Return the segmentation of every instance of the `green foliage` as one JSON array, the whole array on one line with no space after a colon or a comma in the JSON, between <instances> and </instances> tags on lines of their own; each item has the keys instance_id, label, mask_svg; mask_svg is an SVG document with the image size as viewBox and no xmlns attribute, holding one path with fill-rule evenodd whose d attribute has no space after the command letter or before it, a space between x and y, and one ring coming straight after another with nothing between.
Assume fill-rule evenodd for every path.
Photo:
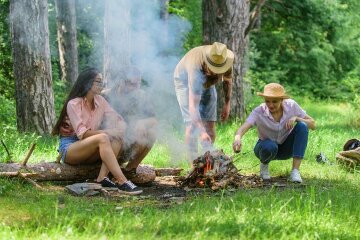
<instances>
[{"instance_id":1,"label":"green foliage","mask_svg":"<svg viewBox=\"0 0 360 240\"><path fill-rule=\"evenodd\" d=\"M360 24L358 13L360 6L358 2L349 0L348 1L328 0L325 5L323 0L307 0L303 1L290 0L286 1L268 1L262 12L261 27L260 31L251 34L252 52L251 80L256 87L263 86L263 83L278 82L288 86L295 95L303 94L321 98L352 98L359 84L359 75L360 43L357 31ZM350 77L354 79L349 81Z\"/></svg>"},{"instance_id":2,"label":"green foliage","mask_svg":"<svg viewBox=\"0 0 360 240\"><path fill-rule=\"evenodd\" d=\"M80 0L76 2L77 20L77 37L78 43L79 65L80 70L87 66L92 66L97 67L101 69L103 62L103 32L104 2L100 1L88 0Z\"/></svg>"},{"instance_id":3,"label":"green foliage","mask_svg":"<svg viewBox=\"0 0 360 240\"><path fill-rule=\"evenodd\" d=\"M175 14L184 18L190 22L192 27L190 31L186 34L185 39L183 46L185 52L197 46L202 45L202 10L201 6L202 2L201 0L174 0L169 3L168 10L170 14Z\"/></svg>"},{"instance_id":4,"label":"green foliage","mask_svg":"<svg viewBox=\"0 0 360 240\"><path fill-rule=\"evenodd\" d=\"M65 82L57 80L59 81L53 81L53 87L55 102L55 106L56 120L58 116L59 116L65 101L66 97L67 97L69 92L68 87Z\"/></svg>"},{"instance_id":5,"label":"green foliage","mask_svg":"<svg viewBox=\"0 0 360 240\"><path fill-rule=\"evenodd\" d=\"M48 3L48 15L49 37L49 42L51 58L52 73L53 87L55 90L54 85L59 84L58 82L61 81L60 74L60 64L58 48L57 33L56 11L55 6L55 1L53 0L49 0ZM54 92L55 98L55 105L57 100L56 95L59 93Z\"/></svg>"},{"instance_id":6,"label":"green foliage","mask_svg":"<svg viewBox=\"0 0 360 240\"><path fill-rule=\"evenodd\" d=\"M9 7L10 3L9 0L0 0L0 95L4 95L9 99L14 99L14 92L15 86L13 78L12 67L11 49L9 25L8 19Z\"/></svg>"},{"instance_id":7,"label":"green foliage","mask_svg":"<svg viewBox=\"0 0 360 240\"><path fill-rule=\"evenodd\" d=\"M352 115L352 125L356 127L360 128L360 114L356 114L360 112L360 95L359 93L355 95L354 100L352 103L352 111L350 112L354 113L356 113Z\"/></svg>"},{"instance_id":8,"label":"green foliage","mask_svg":"<svg viewBox=\"0 0 360 240\"><path fill-rule=\"evenodd\" d=\"M9 100L5 95L0 95L0 129L1 129L0 134L0 139L4 141L8 138L8 132L15 133L17 132L16 123L16 115L15 102L13 99ZM8 156L5 150L2 145L0 145L0 162L2 161L1 160L8 159ZM11 144L7 147L12 146Z\"/></svg>"}]
</instances>

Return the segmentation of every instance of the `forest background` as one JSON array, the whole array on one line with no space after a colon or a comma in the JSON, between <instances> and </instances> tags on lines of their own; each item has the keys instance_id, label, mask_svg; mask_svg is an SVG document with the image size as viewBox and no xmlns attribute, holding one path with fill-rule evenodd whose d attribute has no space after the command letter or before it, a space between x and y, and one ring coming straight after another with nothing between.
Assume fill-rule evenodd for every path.
<instances>
[{"instance_id":1,"label":"forest background","mask_svg":"<svg viewBox=\"0 0 360 240\"><path fill-rule=\"evenodd\" d=\"M266 83L278 82L284 85L294 99L316 120L317 130L310 133L309 144L302 167L303 185L289 185L284 188L241 189L234 191L205 192L199 195L191 195L181 203L166 203L144 198L121 198L117 199L74 197L61 190L53 183L41 183L52 191L39 191L31 185L15 179L0 178L0 239L9 239L207 239L360 239L360 208L358 202L360 187L359 170L347 171L335 162L335 155L348 138L359 138L360 118L360 63L360 0L267 0L261 9L261 14L249 35L249 44L245 59L246 71L244 78L245 94L245 117L261 100L253 94L261 90ZM0 164L10 160L21 161L26 154L30 145L35 142L36 147L28 163L56 160L58 141L57 137L30 132L18 132L15 87L9 16L10 0L0 0L0 137L10 149L11 157L0 145ZM87 28L93 25L102 25L102 17L96 10L102 10L101 1L93 0L76 0L79 71L88 65L102 66L102 58L95 58L93 52L102 48L97 40L103 38L103 29ZM182 47L172 49L179 58L193 47L203 44L202 0L169 0L168 12L169 16L178 17L188 23L186 31L177 31L182 41ZM48 0L48 11L50 47L55 112L57 117L70 86L62 80L58 50L55 0ZM169 131L173 136L161 137L144 161L157 167L180 166L188 169L186 162L171 162L172 154L181 155L179 151L171 153L168 148L171 142L181 143L183 132L174 126ZM243 174L258 174L258 161L252 152L252 148L257 139L256 131L249 131L243 142L244 148L243 153L238 155L236 165ZM230 122L217 125L218 137L215 143L228 154L232 154L231 144L234 132L243 120L234 115ZM271 174L276 177L288 176L291 162L275 161L270 166ZM321 151L329 158L330 164L319 164L314 159ZM251 1L252 11L259 1ZM212 1L208 1L234 3L245 1Z\"/></svg>"},{"instance_id":2,"label":"forest background","mask_svg":"<svg viewBox=\"0 0 360 240\"><path fill-rule=\"evenodd\" d=\"M329 99L359 103L360 71L359 61L360 57L359 29L360 21L357 13L360 9L360 3L355 0L342 1L338 0L274 1L269 0L262 9L258 25L250 34L249 49L246 58L247 73L244 80L248 83L246 91L252 93L261 90L265 83L278 82L284 85L292 95L306 97L314 99ZM14 108L15 93L15 85L11 52L11 39L9 25L9 0L0 0L0 93L1 101L7 103L2 105L1 118L1 123L10 123L13 116L6 108ZM77 16L79 69L89 66L100 66L102 60L94 58L93 51L100 48L93 36L102 37L103 33L102 29L92 33L87 26L93 21L103 21L93 9L101 7L96 1L88 1L87 5L82 3L76 5ZM201 1L174 0L169 2L169 14L177 15L189 21L191 25L191 30L183 33L184 37L183 49L178 49L179 56L194 47L202 44L202 16ZM53 84L55 99L55 110L57 114L66 94L67 86L61 79L56 31L56 20L55 5L53 1L49 1L49 31ZM251 94L247 96L248 103L251 98Z\"/></svg>"}]
</instances>

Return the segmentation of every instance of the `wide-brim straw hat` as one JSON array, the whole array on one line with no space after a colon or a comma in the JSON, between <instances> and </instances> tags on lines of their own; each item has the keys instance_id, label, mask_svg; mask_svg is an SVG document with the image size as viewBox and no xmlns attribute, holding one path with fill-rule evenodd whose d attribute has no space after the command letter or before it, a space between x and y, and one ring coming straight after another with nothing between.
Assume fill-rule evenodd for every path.
<instances>
[{"instance_id":1,"label":"wide-brim straw hat","mask_svg":"<svg viewBox=\"0 0 360 240\"><path fill-rule=\"evenodd\" d=\"M232 66L234 61L234 54L231 50L227 49L226 45L222 43L216 42L215 42L211 45L207 45L203 46L203 55L207 66L211 71L212 72L218 74L222 74L229 70Z\"/></svg>"},{"instance_id":2,"label":"wide-brim straw hat","mask_svg":"<svg viewBox=\"0 0 360 240\"><path fill-rule=\"evenodd\" d=\"M264 90L263 93L259 92L257 92L258 97L259 96L273 98L287 99L290 98L286 93L284 87L281 85L277 83L271 83L264 86Z\"/></svg>"}]
</instances>

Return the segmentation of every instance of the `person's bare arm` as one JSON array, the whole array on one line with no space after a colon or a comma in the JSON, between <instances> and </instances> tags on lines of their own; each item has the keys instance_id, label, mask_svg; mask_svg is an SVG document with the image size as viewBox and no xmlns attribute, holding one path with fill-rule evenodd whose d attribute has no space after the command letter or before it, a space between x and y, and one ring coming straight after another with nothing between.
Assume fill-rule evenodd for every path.
<instances>
[{"instance_id":1,"label":"person's bare arm","mask_svg":"<svg viewBox=\"0 0 360 240\"><path fill-rule=\"evenodd\" d=\"M200 130L200 140L204 142L211 142L211 138L210 137L207 133L205 128L202 122L199 110L199 106L201 97L201 95L197 95L195 94L191 91L189 91L189 111L191 118L191 119L193 126Z\"/></svg>"},{"instance_id":2,"label":"person's bare arm","mask_svg":"<svg viewBox=\"0 0 360 240\"><path fill-rule=\"evenodd\" d=\"M106 133L111 139L121 139L124 137L126 129L126 125L125 121L116 121L116 124L108 124L110 123L105 124L105 128L100 130L88 130L83 134L83 138L85 138L102 133Z\"/></svg>"},{"instance_id":3,"label":"person's bare arm","mask_svg":"<svg viewBox=\"0 0 360 240\"><path fill-rule=\"evenodd\" d=\"M306 115L306 116L302 118L295 116L289 119L287 123L286 122L286 127L287 129L291 129L294 126L295 122L301 122L299 121L306 123L309 129L315 130L316 129L315 120L308 115Z\"/></svg>"},{"instance_id":4,"label":"person's bare arm","mask_svg":"<svg viewBox=\"0 0 360 240\"><path fill-rule=\"evenodd\" d=\"M228 119L230 112L230 102L232 91L232 81L231 79L229 80L223 81L223 88L225 101L223 109L221 116L221 121L225 121Z\"/></svg>"},{"instance_id":5,"label":"person's bare arm","mask_svg":"<svg viewBox=\"0 0 360 240\"><path fill-rule=\"evenodd\" d=\"M246 122L244 122L236 132L233 144L233 148L234 152L239 153L241 151L242 145L241 140L242 138L245 134L252 126L252 125Z\"/></svg>"}]
</instances>

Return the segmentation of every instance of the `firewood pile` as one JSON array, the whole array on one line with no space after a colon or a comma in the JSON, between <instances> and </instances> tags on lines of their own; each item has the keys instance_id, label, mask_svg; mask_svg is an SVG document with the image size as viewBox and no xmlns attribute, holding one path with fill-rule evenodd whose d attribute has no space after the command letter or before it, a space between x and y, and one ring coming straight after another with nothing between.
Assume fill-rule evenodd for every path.
<instances>
[{"instance_id":1,"label":"firewood pile","mask_svg":"<svg viewBox=\"0 0 360 240\"><path fill-rule=\"evenodd\" d=\"M208 151L203 155L199 157L193 161L193 168L191 172L185 177L180 177L178 181L181 187L198 188L210 188L215 191L215 190L227 188L233 188L256 187L263 186L263 182L262 179L255 175L249 176L241 175L236 167L233 162L232 158L224 154L223 150L217 150L213 151Z\"/></svg>"}]
</instances>

